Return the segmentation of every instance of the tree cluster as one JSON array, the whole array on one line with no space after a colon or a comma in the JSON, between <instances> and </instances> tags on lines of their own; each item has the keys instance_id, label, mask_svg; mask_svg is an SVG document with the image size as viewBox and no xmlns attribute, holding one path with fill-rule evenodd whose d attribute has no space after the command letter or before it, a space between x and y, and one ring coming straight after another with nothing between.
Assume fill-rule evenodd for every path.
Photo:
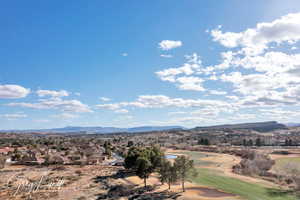
<instances>
[{"instance_id":1,"label":"tree cluster","mask_svg":"<svg viewBox=\"0 0 300 200\"><path fill-rule=\"evenodd\" d=\"M202 139L198 140L198 145L210 145L210 143L208 139L206 138L200 138Z\"/></svg>"},{"instance_id":2,"label":"tree cluster","mask_svg":"<svg viewBox=\"0 0 300 200\"><path fill-rule=\"evenodd\" d=\"M196 175L196 172L194 168L194 164L192 160L185 156L181 156L177 157L173 163L166 159L164 153L157 147L153 146L151 147L144 147L146 148L138 147L131 147L128 152L125 158L125 168L134 171L136 175L142 179L144 179L144 184L146 188L147 184L147 179L149 178L150 174L154 172L158 172L162 184L167 183L170 189L172 183L179 181L181 181L183 191L185 191L184 182L186 181L190 174Z\"/></svg>"},{"instance_id":3,"label":"tree cluster","mask_svg":"<svg viewBox=\"0 0 300 200\"><path fill-rule=\"evenodd\" d=\"M163 152L157 147L153 146L151 147L142 148L136 147L131 147L128 152L125 158L125 168L135 171L136 175L144 180L145 188L146 186L146 181L150 174L154 172L160 168L161 166L163 155L164 157Z\"/></svg>"}]
</instances>

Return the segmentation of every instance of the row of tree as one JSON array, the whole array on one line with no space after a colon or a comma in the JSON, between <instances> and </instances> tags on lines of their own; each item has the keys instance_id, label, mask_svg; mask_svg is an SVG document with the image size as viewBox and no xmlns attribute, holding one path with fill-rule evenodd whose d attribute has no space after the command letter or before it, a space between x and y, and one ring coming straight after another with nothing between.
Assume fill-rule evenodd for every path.
<instances>
[{"instance_id":1,"label":"row of tree","mask_svg":"<svg viewBox=\"0 0 300 200\"><path fill-rule=\"evenodd\" d=\"M167 183L170 189L171 184L181 180L183 192L185 189L184 183L190 174L196 175L196 172L194 166L193 160L191 160L185 156L181 156L177 157L173 163L166 159L164 154L156 145L151 147L131 147L128 152L125 158L125 168L133 171L139 177L144 180L145 188L147 185L147 180L151 174L155 172L159 173L162 184Z\"/></svg>"},{"instance_id":2,"label":"row of tree","mask_svg":"<svg viewBox=\"0 0 300 200\"><path fill-rule=\"evenodd\" d=\"M264 145L264 141L263 141L259 138L258 137L255 141L255 144L252 139L246 140L245 138L243 141L243 146L259 146L257 147L262 146Z\"/></svg>"},{"instance_id":3,"label":"row of tree","mask_svg":"<svg viewBox=\"0 0 300 200\"><path fill-rule=\"evenodd\" d=\"M210 145L210 143L208 139L206 138L202 138L200 139L199 139L197 143L199 144L197 145Z\"/></svg>"},{"instance_id":4,"label":"row of tree","mask_svg":"<svg viewBox=\"0 0 300 200\"><path fill-rule=\"evenodd\" d=\"M256 138L254 142L252 139L246 140L245 138L243 141L243 146L259 146L257 147L264 146L265 144L265 143L262 139L258 138ZM284 146L293 146L294 144L292 140L290 139L286 139L285 142Z\"/></svg>"}]
</instances>

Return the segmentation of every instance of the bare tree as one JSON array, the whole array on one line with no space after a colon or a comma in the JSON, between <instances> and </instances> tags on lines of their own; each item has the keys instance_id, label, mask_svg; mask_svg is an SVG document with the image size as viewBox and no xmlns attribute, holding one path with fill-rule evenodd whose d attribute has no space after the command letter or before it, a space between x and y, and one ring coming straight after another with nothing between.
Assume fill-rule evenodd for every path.
<instances>
[{"instance_id":1,"label":"bare tree","mask_svg":"<svg viewBox=\"0 0 300 200\"><path fill-rule=\"evenodd\" d=\"M6 157L2 155L0 155L0 169L3 169L5 166L6 161Z\"/></svg>"},{"instance_id":2,"label":"bare tree","mask_svg":"<svg viewBox=\"0 0 300 200\"><path fill-rule=\"evenodd\" d=\"M298 163L294 162L288 162L281 167L281 171L278 173L282 176L284 176L292 180L294 185L295 190L296 192L300 192L300 167Z\"/></svg>"}]
</instances>

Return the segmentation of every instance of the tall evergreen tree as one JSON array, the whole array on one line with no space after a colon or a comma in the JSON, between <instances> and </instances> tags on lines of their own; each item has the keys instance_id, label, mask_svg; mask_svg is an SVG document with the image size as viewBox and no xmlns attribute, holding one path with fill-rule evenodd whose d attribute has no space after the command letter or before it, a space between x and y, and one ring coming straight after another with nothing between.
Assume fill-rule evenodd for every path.
<instances>
[{"instance_id":1,"label":"tall evergreen tree","mask_svg":"<svg viewBox=\"0 0 300 200\"><path fill-rule=\"evenodd\" d=\"M192 173L193 173L194 177L197 174L194 167L194 162L187 157L185 156L180 156L175 159L174 166L177 171L178 177L181 180L183 192L185 192L185 182L187 179L189 174Z\"/></svg>"},{"instance_id":2,"label":"tall evergreen tree","mask_svg":"<svg viewBox=\"0 0 300 200\"><path fill-rule=\"evenodd\" d=\"M177 171L173 164L172 163L166 159L164 159L160 168L158 172L160 175L160 179L162 183L162 184L167 183L168 185L169 190L170 188L172 183L176 182L178 180Z\"/></svg>"},{"instance_id":3,"label":"tall evergreen tree","mask_svg":"<svg viewBox=\"0 0 300 200\"><path fill-rule=\"evenodd\" d=\"M261 139L259 138L257 138L255 144L256 146L260 147L261 145Z\"/></svg>"},{"instance_id":4,"label":"tall evergreen tree","mask_svg":"<svg viewBox=\"0 0 300 200\"><path fill-rule=\"evenodd\" d=\"M136 169L136 174L139 178L144 179L144 185L146 188L147 184L146 181L149 177L149 175L153 172L152 169L152 165L151 163L147 158L143 157L139 157L136 162L137 167L136 165L137 171Z\"/></svg>"}]
</instances>

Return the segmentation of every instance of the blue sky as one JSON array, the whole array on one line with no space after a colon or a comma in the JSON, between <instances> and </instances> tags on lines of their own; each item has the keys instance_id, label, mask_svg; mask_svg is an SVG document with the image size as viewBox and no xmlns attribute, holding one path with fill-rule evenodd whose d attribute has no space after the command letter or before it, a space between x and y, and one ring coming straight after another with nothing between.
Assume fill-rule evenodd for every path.
<instances>
[{"instance_id":1,"label":"blue sky","mask_svg":"<svg viewBox=\"0 0 300 200\"><path fill-rule=\"evenodd\" d=\"M29 1L3 2L0 9L0 41L0 129L20 129L62 127L70 125L83 126L109 126L128 127L144 125L182 125L188 127L216 124L276 120L282 122L290 122L299 120L300 70L300 2L296 0L247 1L233 0L211 0L207 1L191 0L182 1L166 0L138 0L126 1L122 0L100 1Z\"/></svg>"}]
</instances>

